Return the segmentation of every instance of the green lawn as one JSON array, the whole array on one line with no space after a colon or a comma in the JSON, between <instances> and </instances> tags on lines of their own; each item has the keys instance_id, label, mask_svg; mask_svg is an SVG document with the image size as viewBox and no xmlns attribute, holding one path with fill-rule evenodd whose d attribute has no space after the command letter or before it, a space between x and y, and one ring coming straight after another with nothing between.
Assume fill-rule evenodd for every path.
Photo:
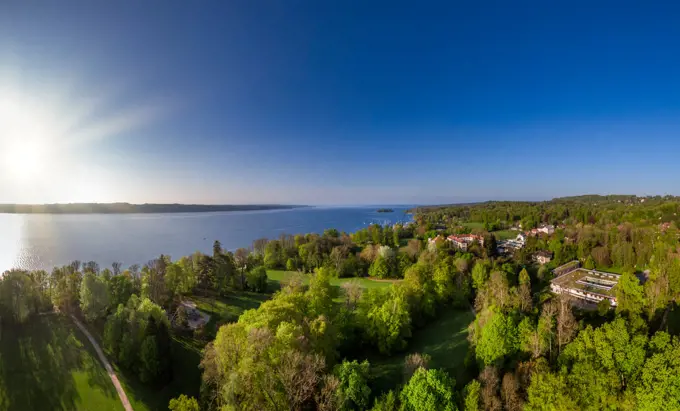
<instances>
[{"instance_id":1,"label":"green lawn","mask_svg":"<svg viewBox=\"0 0 680 411\"><path fill-rule=\"evenodd\" d=\"M431 358L429 368L442 368L455 378L458 384L465 384L470 378L464 365L465 358L468 351L467 330L468 325L474 320L474 314L469 310L445 308L434 321L421 329L414 330L412 339L406 352L399 353L388 357L376 355L369 359L373 376L374 394L385 391L403 383L403 370L405 357L413 353L428 354Z\"/></svg>"},{"instance_id":2,"label":"green lawn","mask_svg":"<svg viewBox=\"0 0 680 411\"><path fill-rule=\"evenodd\" d=\"M500 230L492 232L497 240L505 240L515 238L519 232L511 230ZM461 224L464 226L473 230L477 229L482 230L484 229L484 222L466 222Z\"/></svg>"},{"instance_id":3,"label":"green lawn","mask_svg":"<svg viewBox=\"0 0 680 411\"><path fill-rule=\"evenodd\" d=\"M497 240L503 240L512 239L516 238L519 233L518 231L510 230L501 230L497 231L491 232L493 233Z\"/></svg>"},{"instance_id":4,"label":"green lawn","mask_svg":"<svg viewBox=\"0 0 680 411\"><path fill-rule=\"evenodd\" d=\"M123 410L121 402L109 377L89 341L76 327L67 316L49 315L34 318L24 325L15 327L3 324L0 336L0 410Z\"/></svg>"},{"instance_id":5,"label":"green lawn","mask_svg":"<svg viewBox=\"0 0 680 411\"><path fill-rule=\"evenodd\" d=\"M484 229L484 223L482 222L466 222L461 224L464 226L473 230L476 229L480 229L480 230Z\"/></svg>"},{"instance_id":6,"label":"green lawn","mask_svg":"<svg viewBox=\"0 0 680 411\"><path fill-rule=\"evenodd\" d=\"M351 281L356 281L364 288L383 288L391 286L394 282L398 282L401 280L378 280L367 278L349 277L351 278L335 278L331 279L331 285L336 286L340 286L345 283ZM278 270L266 270L271 283L279 284L293 276L298 274L298 272ZM303 274L303 280L304 284L309 284L310 274Z\"/></svg>"},{"instance_id":7,"label":"green lawn","mask_svg":"<svg viewBox=\"0 0 680 411\"><path fill-rule=\"evenodd\" d=\"M196 303L197 308L207 313L211 316L210 320L207 325L207 330L210 335L216 334L218 324L237 321L239 316L246 310L256 308L263 302L270 298L271 294L261 294L250 292L233 292L224 297L215 297L191 296L189 299Z\"/></svg>"}]
</instances>

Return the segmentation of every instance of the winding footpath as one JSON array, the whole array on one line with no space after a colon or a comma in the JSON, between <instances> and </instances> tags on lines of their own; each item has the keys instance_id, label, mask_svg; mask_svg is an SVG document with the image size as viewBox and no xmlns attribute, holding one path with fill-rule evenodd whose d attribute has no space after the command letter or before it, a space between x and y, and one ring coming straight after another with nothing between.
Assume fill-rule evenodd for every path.
<instances>
[{"instance_id":1,"label":"winding footpath","mask_svg":"<svg viewBox=\"0 0 680 411\"><path fill-rule=\"evenodd\" d=\"M71 315L72 320L85 335L94 347L101 361L104 365L109 376L115 388L126 411L134 411L121 384L120 383L111 365L105 356L102 350L97 342L85 327L75 316Z\"/></svg>"}]
</instances>

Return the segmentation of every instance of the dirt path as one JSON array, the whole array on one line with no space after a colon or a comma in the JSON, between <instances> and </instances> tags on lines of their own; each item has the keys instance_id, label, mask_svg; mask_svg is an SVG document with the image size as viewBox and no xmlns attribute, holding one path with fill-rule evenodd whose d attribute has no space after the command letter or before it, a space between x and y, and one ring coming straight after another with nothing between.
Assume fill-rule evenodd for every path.
<instances>
[{"instance_id":1,"label":"dirt path","mask_svg":"<svg viewBox=\"0 0 680 411\"><path fill-rule=\"evenodd\" d=\"M97 342L85 327L75 316L70 315L74 322L85 335L94 347L101 361L104 365L109 376L117 391L121 401L126 411L134 411L127 397L125 392L116 375L111 365L105 356L102 350Z\"/></svg>"}]
</instances>

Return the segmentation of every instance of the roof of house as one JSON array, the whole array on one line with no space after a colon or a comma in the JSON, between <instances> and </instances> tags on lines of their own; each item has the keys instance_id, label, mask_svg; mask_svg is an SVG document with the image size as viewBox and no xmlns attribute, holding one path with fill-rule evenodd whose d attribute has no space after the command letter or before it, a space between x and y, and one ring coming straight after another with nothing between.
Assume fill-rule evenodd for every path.
<instances>
[{"instance_id":1,"label":"roof of house","mask_svg":"<svg viewBox=\"0 0 680 411\"><path fill-rule=\"evenodd\" d=\"M538 257L542 257L551 258L553 257L553 253L549 251L544 250L540 250L535 253L535 255Z\"/></svg>"},{"instance_id":2,"label":"roof of house","mask_svg":"<svg viewBox=\"0 0 680 411\"><path fill-rule=\"evenodd\" d=\"M463 234L459 235L451 235L446 238L451 241L462 242L468 242L476 240L480 241L483 240L483 237L478 235L472 234Z\"/></svg>"}]
</instances>

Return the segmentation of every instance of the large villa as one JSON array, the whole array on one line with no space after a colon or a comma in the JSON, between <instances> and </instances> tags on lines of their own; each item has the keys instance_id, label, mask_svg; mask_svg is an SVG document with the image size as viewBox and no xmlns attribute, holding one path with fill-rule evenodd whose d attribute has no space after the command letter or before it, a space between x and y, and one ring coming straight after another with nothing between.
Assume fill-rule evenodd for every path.
<instances>
[{"instance_id":1,"label":"large villa","mask_svg":"<svg viewBox=\"0 0 680 411\"><path fill-rule=\"evenodd\" d=\"M592 303L598 303L604 300L608 300L611 306L617 306L616 295L616 287L619 281L620 275L612 273L589 269L581 268L579 261L573 261L553 270L556 277L551 282L551 290L555 293L566 293L581 300Z\"/></svg>"}]
</instances>

